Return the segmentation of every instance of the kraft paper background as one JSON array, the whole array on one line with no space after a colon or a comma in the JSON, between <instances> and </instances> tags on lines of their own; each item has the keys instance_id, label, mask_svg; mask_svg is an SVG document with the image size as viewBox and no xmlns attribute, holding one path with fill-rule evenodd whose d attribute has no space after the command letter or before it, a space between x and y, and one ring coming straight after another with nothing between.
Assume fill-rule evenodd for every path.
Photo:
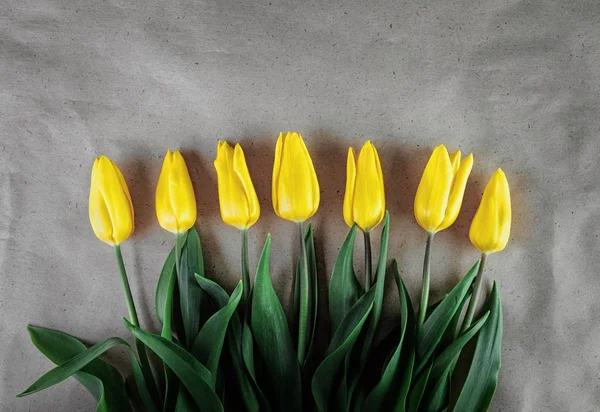
<instances>
[{"instance_id":1,"label":"kraft paper background","mask_svg":"<svg viewBox=\"0 0 600 412\"><path fill-rule=\"evenodd\" d=\"M157 225L154 210L154 191L165 150L181 148L190 167L198 201L198 224L209 275L231 289L239 279L239 233L221 222L213 162L218 138L243 145L262 206L262 217L250 233L250 263L255 266L267 232L273 234L272 274L277 292L286 303L291 293L292 258L296 255L296 227L277 218L272 211L270 185L274 146L279 131L296 130L304 135L320 179L323 200L314 221L323 302L334 258L347 232L342 216L347 148L371 139L379 149L392 221L389 255L398 259L414 301L418 299L425 236L411 214L415 190L430 151L440 143L476 156L461 215L455 225L436 236L433 253L433 298L446 294L479 256L468 240L468 227L485 185L495 168L503 167L511 185L514 223L507 250L489 258L486 287L495 279L499 284L504 307L503 363L492 411L600 411L600 57L600 4L596 1L310 1L93 1L5 0L0 6L0 411L92 411L94 400L75 380L20 400L14 397L53 365L29 342L26 324L59 329L94 343L111 336L128 337L120 319L127 314L112 249L95 238L86 215L90 173L94 157L105 153L121 167L131 190L136 212L136 233L122 248L143 326L158 331L154 313L154 290L160 268L174 238ZM386 298L386 323L396 320L397 294L390 281ZM115 349L104 358L116 363L129 376L127 354ZM356 270L362 275L362 241L358 240Z\"/></svg>"}]
</instances>

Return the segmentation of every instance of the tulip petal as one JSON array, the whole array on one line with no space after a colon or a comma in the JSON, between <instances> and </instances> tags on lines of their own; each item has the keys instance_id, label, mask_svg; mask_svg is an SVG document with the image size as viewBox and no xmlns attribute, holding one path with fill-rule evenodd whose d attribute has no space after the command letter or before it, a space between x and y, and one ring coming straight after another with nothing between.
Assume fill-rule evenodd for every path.
<instances>
[{"instance_id":1,"label":"tulip petal","mask_svg":"<svg viewBox=\"0 0 600 412\"><path fill-rule=\"evenodd\" d=\"M172 152L168 150L164 160L156 191L156 212L161 227L173 233L183 233L189 229L194 225L197 216L195 195L187 167L183 158L179 151Z\"/></svg>"},{"instance_id":2,"label":"tulip petal","mask_svg":"<svg viewBox=\"0 0 600 412\"><path fill-rule=\"evenodd\" d=\"M156 212L159 223L162 228L173 233L178 233L179 229L176 217L170 200L169 183L169 173L172 163L172 153L169 149L165 156L157 185L156 194Z\"/></svg>"},{"instance_id":3,"label":"tulip petal","mask_svg":"<svg viewBox=\"0 0 600 412\"><path fill-rule=\"evenodd\" d=\"M102 241L108 244L115 245L114 240L112 235L113 231L113 227L107 207L99 187L100 182L98 166L99 160L100 159L96 158L92 169L89 202L89 217L92 228L96 236Z\"/></svg>"},{"instance_id":4,"label":"tulip petal","mask_svg":"<svg viewBox=\"0 0 600 412\"><path fill-rule=\"evenodd\" d=\"M488 253L497 252L503 250L508 242L510 236L511 218L511 205L509 184L503 171L499 168L493 175L485 189L480 205L471 224L469 235L471 241L478 250L484 253Z\"/></svg>"},{"instance_id":5,"label":"tulip petal","mask_svg":"<svg viewBox=\"0 0 600 412\"><path fill-rule=\"evenodd\" d=\"M130 205L130 210L133 224L135 223L134 219L133 219L135 215L134 211L133 204L129 190L123 175L119 168L112 161L115 171L116 172L123 191ZM132 229L133 231L133 226Z\"/></svg>"},{"instance_id":6,"label":"tulip petal","mask_svg":"<svg viewBox=\"0 0 600 412\"><path fill-rule=\"evenodd\" d=\"M348 151L347 159L347 163L346 186L344 199L343 206L343 213L345 221L348 226L352 227L354 223L353 210L353 204L355 187L356 175L355 152L354 148L350 147Z\"/></svg>"},{"instance_id":7,"label":"tulip petal","mask_svg":"<svg viewBox=\"0 0 600 412\"><path fill-rule=\"evenodd\" d=\"M217 149L217 157L214 163L215 168L217 172L218 184L218 192L221 215L224 222L235 227L239 227L241 222L239 220L240 213L238 209L239 205L235 198L236 194L239 196L240 185L236 176L233 171L233 148L226 142L219 142ZM247 215L247 207L244 207L244 215Z\"/></svg>"},{"instance_id":8,"label":"tulip petal","mask_svg":"<svg viewBox=\"0 0 600 412\"><path fill-rule=\"evenodd\" d=\"M276 149L276 156L273 174L273 202L276 213L282 218L293 221L303 221L311 217L319 207L320 195L318 182L312 161L302 138L298 133L289 132L284 136L280 136Z\"/></svg>"},{"instance_id":9,"label":"tulip petal","mask_svg":"<svg viewBox=\"0 0 600 412\"><path fill-rule=\"evenodd\" d=\"M385 199L384 180L380 160L377 150L373 145L374 156L376 164L376 169L378 178L377 182L379 186L379 193L381 197L380 201L381 201L379 216L376 223L373 227L379 225L383 220L385 216L386 210Z\"/></svg>"},{"instance_id":10,"label":"tulip petal","mask_svg":"<svg viewBox=\"0 0 600 412\"><path fill-rule=\"evenodd\" d=\"M368 140L361 150L358 157L355 188L353 206L353 212L354 220L363 231L369 231L380 223L385 212L385 197L381 167L376 149Z\"/></svg>"},{"instance_id":11,"label":"tulip petal","mask_svg":"<svg viewBox=\"0 0 600 412\"><path fill-rule=\"evenodd\" d=\"M453 171L448 152L443 144L435 148L428 162L417 190L415 198L414 207L415 217L420 226L429 232L434 232L444 219L449 195L453 179Z\"/></svg>"},{"instance_id":12,"label":"tulip petal","mask_svg":"<svg viewBox=\"0 0 600 412\"><path fill-rule=\"evenodd\" d=\"M274 210L279 217L283 217L279 213L279 204L278 200L279 196L278 192L279 180L281 165L283 149L284 134L280 132L280 134L276 144L274 164L273 168L272 181L272 202Z\"/></svg>"},{"instance_id":13,"label":"tulip petal","mask_svg":"<svg viewBox=\"0 0 600 412\"><path fill-rule=\"evenodd\" d=\"M98 166L99 186L100 191L104 199L112 224L112 237L115 244L119 244L130 236L133 230L133 223L132 208L129 197L125 193L118 175L114 163L104 156L101 156Z\"/></svg>"},{"instance_id":14,"label":"tulip petal","mask_svg":"<svg viewBox=\"0 0 600 412\"><path fill-rule=\"evenodd\" d=\"M473 155L469 154L465 160L460 163L460 166L455 174L452 185L445 213L445 217L443 221L436 230L440 231L447 228L453 224L457 218L460 211L466 187L467 181L472 169L473 163Z\"/></svg>"},{"instance_id":15,"label":"tulip petal","mask_svg":"<svg viewBox=\"0 0 600 412\"><path fill-rule=\"evenodd\" d=\"M453 153L449 156L453 171L453 175L456 176L458 172L461 162L461 151L459 150Z\"/></svg>"},{"instance_id":16,"label":"tulip petal","mask_svg":"<svg viewBox=\"0 0 600 412\"><path fill-rule=\"evenodd\" d=\"M89 217L94 232L99 239L111 245L120 244L132 234L134 227L134 214L130 194L122 174L116 165L104 155L95 160L92 172L89 203Z\"/></svg>"},{"instance_id":17,"label":"tulip petal","mask_svg":"<svg viewBox=\"0 0 600 412\"><path fill-rule=\"evenodd\" d=\"M197 217L196 202L193 188L187 167L184 159L179 151L175 151L172 155L172 160L171 167L169 171L168 179L169 201L170 199L172 209L176 217L179 233L185 232L193 226Z\"/></svg>"},{"instance_id":18,"label":"tulip petal","mask_svg":"<svg viewBox=\"0 0 600 412\"><path fill-rule=\"evenodd\" d=\"M247 221L245 223L245 227L248 228L254 224L258 219L260 215L260 205L258 199L247 165L244 153L240 145L238 144L234 148L233 163L233 168L244 190L247 205L248 213Z\"/></svg>"}]
</instances>

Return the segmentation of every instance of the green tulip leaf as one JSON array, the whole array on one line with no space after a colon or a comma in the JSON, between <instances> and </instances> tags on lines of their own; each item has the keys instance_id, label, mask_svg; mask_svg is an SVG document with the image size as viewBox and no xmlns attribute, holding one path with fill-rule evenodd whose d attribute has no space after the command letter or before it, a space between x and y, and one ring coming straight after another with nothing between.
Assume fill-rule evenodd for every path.
<instances>
[{"instance_id":1,"label":"green tulip leaf","mask_svg":"<svg viewBox=\"0 0 600 412\"><path fill-rule=\"evenodd\" d=\"M244 331L237 313L233 313L226 336L227 342L226 346L230 355L232 367L240 390L242 399L247 410L252 411L258 410L263 411L270 411L270 407L262 392L258 386L254 372L253 364L249 366L246 365L243 350L248 352L248 359L253 361L253 339L251 335L250 328L244 323ZM226 292L216 283L206 278L196 275L196 280L212 302L216 310L219 310L227 304L229 298Z\"/></svg>"},{"instance_id":2,"label":"green tulip leaf","mask_svg":"<svg viewBox=\"0 0 600 412\"><path fill-rule=\"evenodd\" d=\"M203 291L198 285L195 279L195 273L204 276L204 265L200 239L194 226L188 231L187 240L181 252L180 273L178 274L177 283L179 290L180 306L185 339L180 336L180 340L185 342L185 347L190 349L202 325L202 316L206 316L202 309L202 305Z\"/></svg>"},{"instance_id":3,"label":"green tulip leaf","mask_svg":"<svg viewBox=\"0 0 600 412\"><path fill-rule=\"evenodd\" d=\"M211 373L213 377L217 377L217 371L226 334L230 320L238 305L242 296L242 282L240 281L229 299L228 303L220 309L205 323L197 337L192 348L192 355L198 359L206 366Z\"/></svg>"},{"instance_id":4,"label":"green tulip leaf","mask_svg":"<svg viewBox=\"0 0 600 412\"><path fill-rule=\"evenodd\" d=\"M357 230L357 226L353 225L340 249L331 275L329 289L329 312L331 324L331 330L335 332L343 319L352 307L363 293L362 287L355 276L353 265L353 252Z\"/></svg>"},{"instance_id":5,"label":"green tulip leaf","mask_svg":"<svg viewBox=\"0 0 600 412\"><path fill-rule=\"evenodd\" d=\"M424 369L419 378L414 384L412 389L409 395L406 410L409 412L418 412L421 401L426 388L429 377L433 364L431 360L425 365Z\"/></svg>"},{"instance_id":6,"label":"green tulip leaf","mask_svg":"<svg viewBox=\"0 0 600 412\"><path fill-rule=\"evenodd\" d=\"M290 334L285 314L273 287L269 271L269 261L271 237L268 235L258 266L253 289L251 312L251 330L257 346L264 363L277 397L280 407L284 410L298 411L302 410L301 399L301 389L300 368Z\"/></svg>"},{"instance_id":7,"label":"green tulip leaf","mask_svg":"<svg viewBox=\"0 0 600 412\"><path fill-rule=\"evenodd\" d=\"M464 385L459 396L454 410L458 411L471 412L487 411L490 405L496 389L501 362L501 346L503 329L502 320L502 309L500 295L495 281L491 294L486 303L486 308L490 313L488 320L479 332L470 368Z\"/></svg>"},{"instance_id":8,"label":"green tulip leaf","mask_svg":"<svg viewBox=\"0 0 600 412\"><path fill-rule=\"evenodd\" d=\"M375 295L375 288L372 288L359 299L344 318L335 332L328 349L326 357L316 370L312 382L312 391L318 410L324 412L330 410L331 398L335 395L334 391L336 382L335 378L340 371L341 367L360 334L367 319L370 315L374 306L373 302ZM339 410L343 409L339 404L334 410ZM341 386L346 386L343 382Z\"/></svg>"},{"instance_id":9,"label":"green tulip leaf","mask_svg":"<svg viewBox=\"0 0 600 412\"><path fill-rule=\"evenodd\" d=\"M307 349L307 354L305 364L301 366L305 368L307 364L312 358L317 325L318 307L318 287L317 266L312 223L308 225L304 239L306 246L309 271L310 290L309 295L309 321L307 335L309 338L309 343Z\"/></svg>"},{"instance_id":10,"label":"green tulip leaf","mask_svg":"<svg viewBox=\"0 0 600 412\"><path fill-rule=\"evenodd\" d=\"M346 390L347 404L359 409L363 406L355 399L353 400L355 390L358 386L368 359L378 327L383 307L383 302L385 286L385 278L387 266L387 257L389 238L389 232L390 218L389 211L386 210L380 242L380 250L375 282L373 286L375 290L373 305L373 309L367 321L363 335L353 350L353 352L358 351L356 356L352 352L346 360L346 370L345 377L350 383ZM358 364L353 360L358 356Z\"/></svg>"},{"instance_id":11,"label":"green tulip leaf","mask_svg":"<svg viewBox=\"0 0 600 412\"><path fill-rule=\"evenodd\" d=\"M99 359L95 359L71 375L84 386L94 397L98 403L96 411L131 411L122 376L114 367ZM65 333L40 327L28 326L29 335L36 348L55 364L59 365L87 350L86 346L77 339Z\"/></svg>"},{"instance_id":12,"label":"green tulip leaf","mask_svg":"<svg viewBox=\"0 0 600 412\"><path fill-rule=\"evenodd\" d=\"M387 409L394 409L398 411L404 411L407 396L411 380L412 368L414 360L415 320L410 297L402 280L396 259L395 259L393 265L393 274L397 285L400 301L400 307L401 327L398 345L385 365L381 379L366 399L365 405L374 410L381 410L387 402ZM408 361L403 362L406 358Z\"/></svg>"},{"instance_id":13,"label":"green tulip leaf","mask_svg":"<svg viewBox=\"0 0 600 412\"><path fill-rule=\"evenodd\" d=\"M178 377L180 381L185 387L199 408L203 411L223 411L223 406L214 390L214 385L215 379L207 368L183 348L171 341L160 336L146 332L123 319L126 327L132 332L134 336L140 340L157 355L174 374Z\"/></svg>"},{"instance_id":14,"label":"green tulip leaf","mask_svg":"<svg viewBox=\"0 0 600 412\"><path fill-rule=\"evenodd\" d=\"M224 307L229 302L229 296L225 290L219 285L213 281L199 274L195 274L195 279L199 286L208 296L216 312L217 311Z\"/></svg>"},{"instance_id":15,"label":"green tulip leaf","mask_svg":"<svg viewBox=\"0 0 600 412\"><path fill-rule=\"evenodd\" d=\"M316 257L312 224L310 222L304 234L304 239L307 255L308 267L309 287L308 312L307 316L308 320L306 335L307 345L305 360L301 367L304 372L306 364L311 360L314 338L314 331L317 325L318 301L318 286ZM294 319L299 323L300 309L300 290L301 268L302 260L300 256L297 262L294 280L293 299L293 309ZM297 329L292 332L293 341L297 348L298 333Z\"/></svg>"},{"instance_id":16,"label":"green tulip leaf","mask_svg":"<svg viewBox=\"0 0 600 412\"><path fill-rule=\"evenodd\" d=\"M479 260L469 271L465 276L443 300L435 309L427 319L418 333L416 350L419 360L418 366L415 374L419 374L427 362L438 346L445 332L462 303L465 296L468 292L475 277L479 266Z\"/></svg>"},{"instance_id":17,"label":"green tulip leaf","mask_svg":"<svg viewBox=\"0 0 600 412\"><path fill-rule=\"evenodd\" d=\"M156 289L155 300L155 310L157 317L162 325L163 320L168 283L171 276L175 274L175 248L173 247L164 263L163 267L160 274ZM179 238L180 247L183 248L187 239L187 232Z\"/></svg>"},{"instance_id":18,"label":"green tulip leaf","mask_svg":"<svg viewBox=\"0 0 600 412\"><path fill-rule=\"evenodd\" d=\"M435 358L428 380L427 398L422 401L425 406L424 410L434 412L442 409L447 406L448 402L447 391L448 379L450 379L450 375L454 368L455 363L463 348L477 333L487 321L490 312L486 312L480 319L455 340L451 345Z\"/></svg>"},{"instance_id":19,"label":"green tulip leaf","mask_svg":"<svg viewBox=\"0 0 600 412\"><path fill-rule=\"evenodd\" d=\"M178 390L178 394L176 400L174 412L183 412L196 411L197 409L194 400L188 391L183 387L179 386Z\"/></svg>"},{"instance_id":20,"label":"green tulip leaf","mask_svg":"<svg viewBox=\"0 0 600 412\"><path fill-rule=\"evenodd\" d=\"M54 334L45 329L39 328L31 329L37 342L41 342L37 339L42 336L52 342L53 349L51 351L47 346L43 349L48 353L63 361L58 366L43 375L24 391L16 396L21 397L35 393L59 383L85 368L92 362L91 370L98 368L104 371L109 371L104 365L101 366L100 361L96 358L115 346L122 345L129 349L133 354L133 351L127 342L120 338L110 338L87 349L79 347L78 353L67 360L65 354L56 357L57 352L63 350L61 349L56 349L55 345L62 345L62 348L67 348L70 350L77 349L76 345L62 334L63 336L58 335L53 330ZM110 373L113 378L118 376L111 371ZM86 369L85 373L92 375L92 373L87 372L91 369Z\"/></svg>"}]
</instances>

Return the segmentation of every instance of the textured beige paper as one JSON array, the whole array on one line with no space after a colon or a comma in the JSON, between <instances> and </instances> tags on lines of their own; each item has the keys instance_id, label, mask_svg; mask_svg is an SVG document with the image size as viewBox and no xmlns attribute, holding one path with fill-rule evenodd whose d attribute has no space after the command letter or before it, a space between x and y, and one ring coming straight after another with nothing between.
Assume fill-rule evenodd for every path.
<instances>
[{"instance_id":1,"label":"textured beige paper","mask_svg":"<svg viewBox=\"0 0 600 412\"><path fill-rule=\"evenodd\" d=\"M346 150L370 137L380 150L392 223L390 255L399 259L412 297L417 299L425 235L412 218L412 200L429 151L438 143L475 154L475 164L459 221L436 238L433 253L433 293L439 297L449 289L478 257L467 238L468 226L488 177L499 166L505 170L512 187L514 222L510 243L504 252L489 258L488 280L499 281L504 307L503 367L492 411L594 411L600 409L600 250L600 57L600 4L596 1L281 2L274 0L246 1L96 1L4 0L0 5L0 394L0 411L93 411L93 398L72 379L57 387L23 399L13 397L52 366L29 341L25 327L29 323L63 330L94 342L112 336L128 337L119 319L127 314L111 249L94 238L87 217L88 184L94 155L106 154L121 166L134 198L137 228L134 237L122 247L143 324L154 331L154 288L161 265L173 238L157 226L153 206L154 188L165 149L182 147L191 170L198 200L199 226L209 276L232 288L239 278L239 234L220 222L213 160L218 138L243 144L262 205L262 217L250 233L250 260L254 266L267 232L274 234L272 265L275 288L287 302L290 295L291 257L295 255L295 226L275 218L271 205L270 180L275 140L279 131L296 130L304 134L323 188L321 208L314 218L323 298L336 253L347 231L342 216ZM395 320L396 291L390 281L385 322ZM115 349L106 356L128 373L126 354ZM357 271L361 274L361 241L357 243Z\"/></svg>"}]
</instances>

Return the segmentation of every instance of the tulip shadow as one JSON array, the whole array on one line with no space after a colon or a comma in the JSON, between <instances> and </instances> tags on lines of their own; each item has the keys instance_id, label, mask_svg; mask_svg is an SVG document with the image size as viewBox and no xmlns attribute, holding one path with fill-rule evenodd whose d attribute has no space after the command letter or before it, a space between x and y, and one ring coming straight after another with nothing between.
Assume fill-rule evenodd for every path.
<instances>
[{"instance_id":1,"label":"tulip shadow","mask_svg":"<svg viewBox=\"0 0 600 412\"><path fill-rule=\"evenodd\" d=\"M255 135L245 134L241 137L226 140L232 147L239 143L243 149L249 171L260 205L260 217L258 222L248 230L248 249L251 281L253 281L261 254L268 234L274 230L272 241L272 250L278 248L277 241L278 235L288 229L293 233L293 224L285 225L273 212L271 197L271 178L275 146L277 135L273 133ZM276 263L272 258L280 254L271 253L271 267L276 267ZM280 278L273 278L275 290L280 289L278 285ZM241 269L238 262L232 265L239 274Z\"/></svg>"},{"instance_id":2,"label":"tulip shadow","mask_svg":"<svg viewBox=\"0 0 600 412\"><path fill-rule=\"evenodd\" d=\"M256 135L248 135L238 140L232 140L228 143L233 146L238 143L242 146L248 167L259 202L261 212L259 221L251 230L258 232L259 245L264 244L267 234L271 232L270 228L276 228L281 225L281 220L275 214L273 210L271 186L275 147L278 135L272 133ZM258 254L260 254L261 246L258 250Z\"/></svg>"},{"instance_id":3,"label":"tulip shadow","mask_svg":"<svg viewBox=\"0 0 600 412\"><path fill-rule=\"evenodd\" d=\"M135 224L134 237L142 237L149 228L156 225L157 221L155 211L155 201L154 196L155 192L156 182L151 180L152 172L156 167L156 162L148 150L140 147L136 156L128 159L122 163L122 170L126 181L128 185L135 212Z\"/></svg>"},{"instance_id":4,"label":"tulip shadow","mask_svg":"<svg viewBox=\"0 0 600 412\"><path fill-rule=\"evenodd\" d=\"M422 175L433 147L419 147L415 148L395 141L386 141L378 150L381 160L386 192L386 199L387 207L392 217L397 216L402 219L400 223L404 226L411 227L411 232L415 232L420 229L414 218L414 198Z\"/></svg>"},{"instance_id":5,"label":"tulip shadow","mask_svg":"<svg viewBox=\"0 0 600 412\"><path fill-rule=\"evenodd\" d=\"M316 260L317 260L317 282L319 297L318 310L319 314L317 330L330 330L330 319L327 315L329 303L328 299L329 281L337 254L349 230L343 219L343 201L345 192L347 155L349 145L360 147L359 139L347 139L323 129L310 133L305 138L310 151L319 181L321 201L319 210L312 219L314 231ZM328 334L315 334L315 347L317 355L325 352L328 341ZM326 250L324 245L334 245L335 250Z\"/></svg>"},{"instance_id":6,"label":"tulip shadow","mask_svg":"<svg viewBox=\"0 0 600 412\"><path fill-rule=\"evenodd\" d=\"M488 176L480 170L473 170L470 175L467 183L460 212L456 220L453 225L441 233L447 232L451 236L453 240L461 249L468 248L474 250L469 240L469 231L471 222L479 205L486 185L491 175Z\"/></svg>"}]
</instances>

